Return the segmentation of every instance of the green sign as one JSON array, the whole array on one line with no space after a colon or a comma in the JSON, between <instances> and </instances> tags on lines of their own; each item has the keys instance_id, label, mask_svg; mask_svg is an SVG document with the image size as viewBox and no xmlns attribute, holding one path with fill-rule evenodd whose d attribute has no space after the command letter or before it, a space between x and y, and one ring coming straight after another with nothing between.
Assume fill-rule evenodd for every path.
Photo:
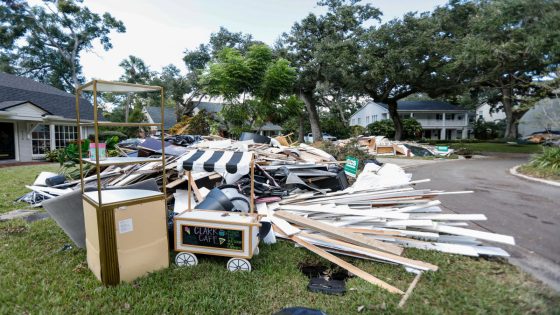
<instances>
[{"instance_id":1,"label":"green sign","mask_svg":"<svg viewBox=\"0 0 560 315\"><path fill-rule=\"evenodd\" d=\"M449 148L448 146L436 146L436 150L440 151L441 152L448 152Z\"/></svg>"},{"instance_id":2,"label":"green sign","mask_svg":"<svg viewBox=\"0 0 560 315\"><path fill-rule=\"evenodd\" d=\"M354 177L356 177L358 169L359 160L356 158L351 156L347 156L346 159L346 163L344 169L345 173L349 176Z\"/></svg>"}]
</instances>

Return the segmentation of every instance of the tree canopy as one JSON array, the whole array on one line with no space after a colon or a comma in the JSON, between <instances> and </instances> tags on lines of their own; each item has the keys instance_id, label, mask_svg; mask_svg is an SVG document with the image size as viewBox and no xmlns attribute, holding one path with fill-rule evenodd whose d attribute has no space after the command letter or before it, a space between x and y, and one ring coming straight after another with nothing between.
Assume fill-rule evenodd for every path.
<instances>
[{"instance_id":1,"label":"tree canopy","mask_svg":"<svg viewBox=\"0 0 560 315\"><path fill-rule=\"evenodd\" d=\"M125 32L125 27L123 23L107 13L100 15L91 11L86 7L82 5L83 0L43 0L41 5L30 6L27 1L19 0L5 0L0 6L1 29L0 40L2 47L0 51L0 59L4 69L25 76L29 76L61 89L72 92L79 84L84 82L80 60L80 53L92 49L94 40L98 40L105 50L112 49L112 44L109 35L111 31Z\"/></svg>"},{"instance_id":2,"label":"tree canopy","mask_svg":"<svg viewBox=\"0 0 560 315\"><path fill-rule=\"evenodd\" d=\"M452 50L454 61L453 71L465 73L465 82L472 89L494 97L482 99L495 106L501 106L506 114L506 138L517 137L517 127L519 120L538 100L543 98L550 90L544 80L554 77L560 63L560 1L540 0L531 1L523 0L479 0L469 3L472 12L465 17L467 31ZM458 1L453 1L439 11L455 12L462 9L465 5Z\"/></svg>"},{"instance_id":3,"label":"tree canopy","mask_svg":"<svg viewBox=\"0 0 560 315\"><path fill-rule=\"evenodd\" d=\"M287 60L280 58L275 58L271 49L263 44L254 44L248 48L245 53L237 49L228 47L224 48L217 54L215 59L209 64L208 69L201 77L201 84L204 88L205 93L211 96L221 96L228 103L222 111L225 123L236 133L252 127L258 128L268 121L274 120L278 99L283 95L291 92L296 73Z\"/></svg>"}]
</instances>

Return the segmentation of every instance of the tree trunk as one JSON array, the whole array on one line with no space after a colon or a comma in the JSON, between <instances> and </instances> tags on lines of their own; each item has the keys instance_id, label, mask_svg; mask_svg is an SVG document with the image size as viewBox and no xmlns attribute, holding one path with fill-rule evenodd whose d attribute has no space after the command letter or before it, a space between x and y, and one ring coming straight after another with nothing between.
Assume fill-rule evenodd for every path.
<instances>
[{"instance_id":1,"label":"tree trunk","mask_svg":"<svg viewBox=\"0 0 560 315\"><path fill-rule=\"evenodd\" d=\"M304 135L305 137L305 120L304 122L305 117L302 113L299 117L299 123L298 138L298 142L303 143L305 142Z\"/></svg>"},{"instance_id":2,"label":"tree trunk","mask_svg":"<svg viewBox=\"0 0 560 315\"><path fill-rule=\"evenodd\" d=\"M319 117L314 99L312 93L300 91L299 95L300 99L305 103L306 108L309 115L309 119L311 127L311 131L313 136L313 142L322 141L322 133L321 131Z\"/></svg>"},{"instance_id":3,"label":"tree trunk","mask_svg":"<svg viewBox=\"0 0 560 315\"><path fill-rule=\"evenodd\" d=\"M403 132L402 123L398 114L397 107L397 101L395 100L388 100L387 105L388 103L388 109L390 117L393 121L394 126L395 130L395 134L394 139L397 140L401 140Z\"/></svg>"},{"instance_id":4,"label":"tree trunk","mask_svg":"<svg viewBox=\"0 0 560 315\"><path fill-rule=\"evenodd\" d=\"M518 134L518 121L515 120L513 109L512 93L512 89L508 87L502 87L502 103L506 117L506 128L504 137L507 139L510 138L517 138Z\"/></svg>"}]
</instances>

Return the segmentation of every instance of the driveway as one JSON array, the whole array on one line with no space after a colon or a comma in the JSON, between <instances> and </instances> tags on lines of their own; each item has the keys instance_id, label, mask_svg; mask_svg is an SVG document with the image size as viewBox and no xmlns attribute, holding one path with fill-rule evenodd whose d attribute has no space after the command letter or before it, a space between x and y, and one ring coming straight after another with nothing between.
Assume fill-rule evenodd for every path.
<instances>
[{"instance_id":1,"label":"driveway","mask_svg":"<svg viewBox=\"0 0 560 315\"><path fill-rule=\"evenodd\" d=\"M463 160L419 165L408 167L407 171L413 173L413 180L430 178L431 182L418 185L419 188L439 189L448 191L463 190L473 190L474 194L440 196L444 210L454 213L483 213L488 217L488 221L478 221L471 224L472 228L515 236L517 246L506 246L498 244L512 255L511 262L557 290L560 291L560 188L522 179L510 174L509 169L513 166L527 162L529 156L509 155L502 155L481 159Z\"/></svg>"}]
</instances>

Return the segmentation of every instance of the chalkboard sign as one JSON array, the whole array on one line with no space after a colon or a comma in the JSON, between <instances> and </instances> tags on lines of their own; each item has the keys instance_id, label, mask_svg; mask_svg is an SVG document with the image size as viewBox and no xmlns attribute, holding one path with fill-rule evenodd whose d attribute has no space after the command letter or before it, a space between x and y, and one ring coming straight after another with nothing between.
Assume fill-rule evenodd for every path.
<instances>
[{"instance_id":1,"label":"chalkboard sign","mask_svg":"<svg viewBox=\"0 0 560 315\"><path fill-rule=\"evenodd\" d=\"M242 230L233 230L217 228L181 225L182 233L182 244L187 245L200 246L218 248L233 250L243 250L243 240L242 236L243 232Z\"/></svg>"}]
</instances>

